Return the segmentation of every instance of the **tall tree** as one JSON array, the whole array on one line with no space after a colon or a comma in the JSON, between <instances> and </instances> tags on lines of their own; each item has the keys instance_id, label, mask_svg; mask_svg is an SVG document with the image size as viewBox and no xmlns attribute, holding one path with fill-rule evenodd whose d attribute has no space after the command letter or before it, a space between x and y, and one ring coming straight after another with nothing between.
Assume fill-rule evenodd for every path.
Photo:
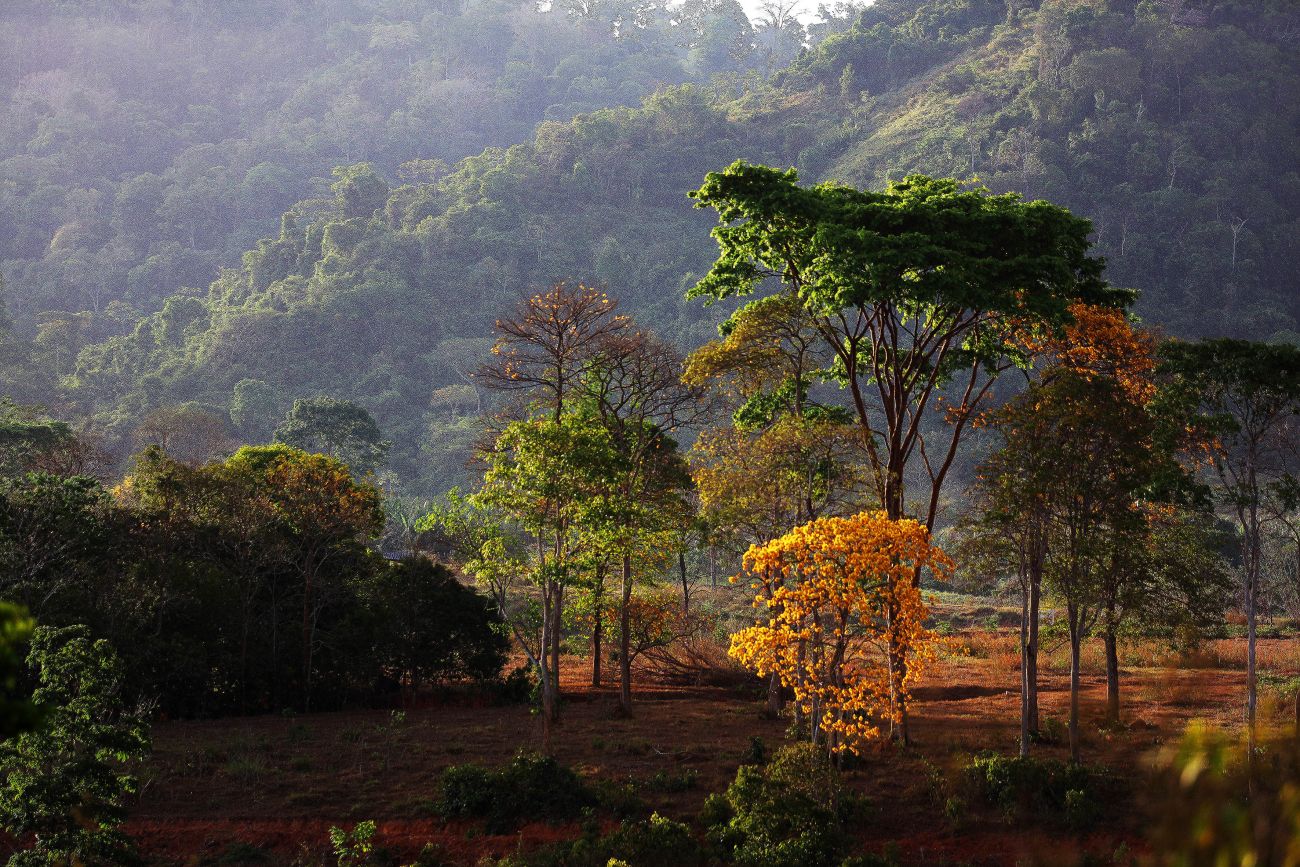
<instances>
[{"instance_id":1,"label":"tall tree","mask_svg":"<svg viewBox=\"0 0 1300 867\"><path fill-rule=\"evenodd\" d=\"M242 447L228 462L230 469L248 476L267 499L276 518L288 530L286 557L301 581L301 621L302 707L310 708L313 678L313 660L319 644L318 628L323 610L330 603L339 583L334 567L346 563L383 531L383 513L379 492L369 484L356 481L346 465L328 456L308 453L283 445Z\"/></svg>"},{"instance_id":2,"label":"tall tree","mask_svg":"<svg viewBox=\"0 0 1300 867\"><path fill-rule=\"evenodd\" d=\"M488 465L481 490L473 496L472 503L497 514L499 523L513 522L525 532L528 544L524 552L511 551L500 532L485 533L467 566L488 580L498 583L503 597L511 585L522 578L540 593L541 627L536 641L529 641L523 629L515 626L515 635L540 676L544 749L550 751L552 730L559 717L560 690L556 665L565 593L572 584L585 547L589 542L588 526L606 524L607 495L619 469L620 459L605 428L574 416L565 416L558 422L548 420L516 421L506 426L485 458Z\"/></svg>"},{"instance_id":3,"label":"tall tree","mask_svg":"<svg viewBox=\"0 0 1300 867\"><path fill-rule=\"evenodd\" d=\"M630 327L630 320L617 312L617 303L598 287L561 282L519 301L512 316L495 321L496 340L491 349L493 360L479 368L477 378L490 388L517 395L521 402L506 408L503 414L507 421L539 416L549 418L556 426L583 400L589 397L584 388L601 343L624 334ZM548 632L550 661L558 697L563 592L559 592L555 631ZM594 594L601 595L607 563L597 556L586 559ZM593 660L593 677L597 677L599 661ZM596 628L602 628L598 618Z\"/></svg>"},{"instance_id":4,"label":"tall tree","mask_svg":"<svg viewBox=\"0 0 1300 867\"><path fill-rule=\"evenodd\" d=\"M609 547L621 564L619 608L620 660L620 709L630 715L632 708L630 607L634 584L633 559L637 552L668 542L685 528L691 519L684 494L691 484L688 468L670 434L703 416L703 389L682 382L683 359L673 347L646 332L629 330L617 335L606 335L595 344L592 362L583 383L587 405L594 420L609 433L610 442L619 457L613 491Z\"/></svg>"},{"instance_id":5,"label":"tall tree","mask_svg":"<svg viewBox=\"0 0 1300 867\"><path fill-rule=\"evenodd\" d=\"M1106 643L1108 717L1117 723L1119 710L1118 636L1126 624L1153 598L1157 572L1153 559L1152 528L1167 512L1152 497L1168 494L1183 475L1173 456L1180 440L1164 431L1154 405L1155 336L1135 327L1121 311L1078 304L1071 307L1072 322L1058 331L1029 335L1024 347L1035 356L1039 376L1025 393L980 419L998 433L1003 445L982 464L976 491L981 513L972 526L976 552L991 553L1013 564L1022 592L1021 652L1022 656L1021 746L1023 756L1037 727L1037 665L1039 602L1045 576L1067 605L1073 661L1078 643L1096 622ZM1072 747L1077 748L1077 690L1072 679Z\"/></svg>"},{"instance_id":6,"label":"tall tree","mask_svg":"<svg viewBox=\"0 0 1300 867\"><path fill-rule=\"evenodd\" d=\"M61 478L40 472L17 478L0 479L0 597L23 605L39 619L51 623L68 621L68 614L92 608L93 590L121 554L121 537L113 531L117 520L111 497L97 481L85 477Z\"/></svg>"},{"instance_id":7,"label":"tall tree","mask_svg":"<svg viewBox=\"0 0 1300 867\"><path fill-rule=\"evenodd\" d=\"M0 743L35 728L40 718L40 711L23 688L22 677L25 668L23 650L31 638L35 623L23 608L8 603L0 602Z\"/></svg>"},{"instance_id":8,"label":"tall tree","mask_svg":"<svg viewBox=\"0 0 1300 867\"><path fill-rule=\"evenodd\" d=\"M275 441L309 452L323 453L346 464L359 476L370 475L382 465L389 447L373 417L365 408L351 401L325 397L296 400L274 433Z\"/></svg>"},{"instance_id":9,"label":"tall tree","mask_svg":"<svg viewBox=\"0 0 1300 867\"><path fill-rule=\"evenodd\" d=\"M1219 338L1193 343L1171 342L1161 347L1163 373L1169 378L1167 400L1186 409L1210 437L1209 460L1222 504L1235 518L1242 537L1241 591L1247 626L1247 681L1246 718L1251 749L1256 739L1257 677L1256 643L1266 495L1269 484L1286 484L1298 474L1296 428L1289 423L1300 410L1300 348Z\"/></svg>"},{"instance_id":10,"label":"tall tree","mask_svg":"<svg viewBox=\"0 0 1300 867\"><path fill-rule=\"evenodd\" d=\"M863 485L861 437L841 407L828 406L811 393L830 357L813 320L796 297L780 293L747 303L721 325L722 338L705 344L689 355L684 376L687 382L710 386L733 409L731 429L709 429L700 435L693 451L693 472L701 497L701 506L718 538L728 540L739 553L751 544L766 543L796 525L831 514L843 514L862 499ZM783 706L780 682L774 673L769 679L768 712L775 716ZM771 573L770 594L786 581L783 575Z\"/></svg>"},{"instance_id":11,"label":"tall tree","mask_svg":"<svg viewBox=\"0 0 1300 867\"><path fill-rule=\"evenodd\" d=\"M796 173L738 162L721 172L708 174L702 187L691 193L698 207L714 207L721 223L712 231L721 251L711 271L687 294L713 301L752 293L771 278L802 304L833 356L827 373L844 387L859 424L875 479L879 503L892 519L914 514L929 528L935 524L943 487L971 421L1000 373L1026 359L1019 340L1028 331L1051 331L1069 320L1069 306L1078 301L1123 307L1133 294L1104 284L1101 261L1089 256L1090 223L1046 202L1022 202L1015 194L993 195L980 188L963 190L956 180L911 176L876 193L832 183L800 188ZM893 670L904 677L907 661L899 647ZM907 738L905 706L899 716L901 737ZM947 426L932 423L941 412Z\"/></svg>"},{"instance_id":12,"label":"tall tree","mask_svg":"<svg viewBox=\"0 0 1300 867\"><path fill-rule=\"evenodd\" d=\"M1131 563L1133 536L1140 533L1144 517L1135 500L1151 477L1150 422L1143 409L1126 401L1113 381L1106 378L1088 378L1064 369L1050 379L1032 386L1024 395L998 413L997 421L1005 444L985 467L998 504L1023 499L1026 505L1011 507L1010 525L1017 527L1017 542L1029 548L1026 557L1041 557L1042 571L1050 590L1065 604L1071 657L1069 734L1072 759L1079 759L1079 690L1082 640L1107 609L1113 618L1119 600L1120 580ZM1026 734L1031 708L1022 702L1022 735ZM1107 582L1113 582L1111 595L1106 594Z\"/></svg>"}]
</instances>

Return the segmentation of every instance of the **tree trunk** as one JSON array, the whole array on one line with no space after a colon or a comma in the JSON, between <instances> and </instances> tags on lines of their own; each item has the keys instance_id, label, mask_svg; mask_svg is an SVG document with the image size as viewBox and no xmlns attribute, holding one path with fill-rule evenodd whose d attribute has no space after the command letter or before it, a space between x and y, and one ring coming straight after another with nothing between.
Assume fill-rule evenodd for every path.
<instances>
[{"instance_id":1,"label":"tree trunk","mask_svg":"<svg viewBox=\"0 0 1300 867\"><path fill-rule=\"evenodd\" d=\"M307 713L310 709L312 653L313 633L310 614L313 583L311 569L307 568L304 572L304 590L302 612L302 635L303 697L303 711Z\"/></svg>"},{"instance_id":2,"label":"tree trunk","mask_svg":"<svg viewBox=\"0 0 1300 867\"><path fill-rule=\"evenodd\" d=\"M552 676L554 687L554 693L557 705L561 695L560 686L560 661L563 630L562 623L563 586L557 584L554 596L555 600L554 605L553 623L550 646Z\"/></svg>"},{"instance_id":3,"label":"tree trunk","mask_svg":"<svg viewBox=\"0 0 1300 867\"><path fill-rule=\"evenodd\" d=\"M1104 636L1106 663L1107 693L1106 722L1108 726L1117 726L1120 721L1120 688L1119 679L1120 675L1117 651L1117 637L1112 629L1108 628Z\"/></svg>"},{"instance_id":4,"label":"tree trunk","mask_svg":"<svg viewBox=\"0 0 1300 867\"><path fill-rule=\"evenodd\" d=\"M1029 695L1030 691L1029 678L1029 584L1027 578L1022 584L1022 615L1020 627L1021 657L1020 734L1019 756L1026 759L1029 754L1030 727L1029 722Z\"/></svg>"},{"instance_id":5,"label":"tree trunk","mask_svg":"<svg viewBox=\"0 0 1300 867\"><path fill-rule=\"evenodd\" d=\"M895 720L891 731L892 737L905 745L911 744L908 720L907 696L904 689L908 664L906 648L901 640L895 635L892 627L898 616L891 601L888 615L891 628L888 650L888 666L891 706L895 714Z\"/></svg>"},{"instance_id":6,"label":"tree trunk","mask_svg":"<svg viewBox=\"0 0 1300 867\"><path fill-rule=\"evenodd\" d=\"M679 551L678 556L678 561L680 577L683 593L682 605L684 614L689 614L690 591L689 588L687 567L684 552Z\"/></svg>"},{"instance_id":7,"label":"tree trunk","mask_svg":"<svg viewBox=\"0 0 1300 867\"><path fill-rule=\"evenodd\" d=\"M603 621L602 602L604 582L604 571L603 567L597 567L593 592L593 626L591 640L592 668L591 685L597 688L601 686L601 661L603 630Z\"/></svg>"},{"instance_id":8,"label":"tree trunk","mask_svg":"<svg viewBox=\"0 0 1300 867\"><path fill-rule=\"evenodd\" d=\"M1078 763L1080 759L1079 728L1080 653L1081 647L1080 625L1078 615L1072 611L1069 615L1070 621L1069 625L1071 654L1070 681L1070 706L1068 730L1071 762Z\"/></svg>"},{"instance_id":9,"label":"tree trunk","mask_svg":"<svg viewBox=\"0 0 1300 867\"><path fill-rule=\"evenodd\" d=\"M1256 746L1257 677L1257 581L1253 575L1248 578L1249 585L1247 589L1246 605L1247 627L1247 704L1246 708L1248 739L1248 744L1252 757Z\"/></svg>"},{"instance_id":10,"label":"tree trunk","mask_svg":"<svg viewBox=\"0 0 1300 867\"><path fill-rule=\"evenodd\" d=\"M1037 669L1039 642L1041 587L1041 569L1030 572L1029 631L1026 653L1026 678L1028 690L1027 709L1029 730L1032 735L1037 735L1040 729Z\"/></svg>"},{"instance_id":11,"label":"tree trunk","mask_svg":"<svg viewBox=\"0 0 1300 867\"><path fill-rule=\"evenodd\" d=\"M907 696L903 688L907 671L907 650L902 640L891 630L888 649L891 705L898 721L891 734L905 745L911 744L908 723ZM884 480L883 500L887 516L892 520L898 520L904 517L903 467L896 465L892 455ZM918 569L909 580L919 584L920 576ZM897 615L892 609L888 614L891 627Z\"/></svg>"},{"instance_id":12,"label":"tree trunk","mask_svg":"<svg viewBox=\"0 0 1300 867\"><path fill-rule=\"evenodd\" d=\"M1252 770L1254 761L1256 742L1257 682L1257 605L1261 559L1261 530L1258 512L1259 488L1253 459L1249 471L1249 488L1253 493L1245 524L1245 538L1248 545L1246 565L1246 591L1245 596L1247 627L1247 699L1246 716L1249 754Z\"/></svg>"},{"instance_id":13,"label":"tree trunk","mask_svg":"<svg viewBox=\"0 0 1300 867\"><path fill-rule=\"evenodd\" d=\"M548 651L552 643L551 638L557 627L558 613L554 582L546 582L549 586L543 586L543 620L541 641L537 658L540 671L543 733L542 753L550 755L552 747L552 729L558 718L558 706L555 676L548 662Z\"/></svg>"},{"instance_id":14,"label":"tree trunk","mask_svg":"<svg viewBox=\"0 0 1300 867\"><path fill-rule=\"evenodd\" d=\"M623 714L630 715L632 710L630 642L630 602L632 587L630 556L625 554L622 559L620 618L620 687L619 708Z\"/></svg>"},{"instance_id":15,"label":"tree trunk","mask_svg":"<svg viewBox=\"0 0 1300 867\"><path fill-rule=\"evenodd\" d=\"M783 702L779 677L774 671L769 678L766 707L765 712L767 716L774 718L779 716L782 708Z\"/></svg>"}]
</instances>

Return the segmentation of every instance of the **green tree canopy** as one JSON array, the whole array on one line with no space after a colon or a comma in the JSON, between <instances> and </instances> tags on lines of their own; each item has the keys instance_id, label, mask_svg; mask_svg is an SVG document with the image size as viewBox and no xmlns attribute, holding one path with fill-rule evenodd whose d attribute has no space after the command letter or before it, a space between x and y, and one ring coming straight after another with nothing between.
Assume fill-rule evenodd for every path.
<instances>
[{"instance_id":1,"label":"green tree canopy","mask_svg":"<svg viewBox=\"0 0 1300 867\"><path fill-rule=\"evenodd\" d=\"M151 745L143 716L126 705L122 691L125 669L107 641L93 639L84 625L61 628L39 627L34 634L28 660L39 681L32 699L47 713L42 726L0 744L0 826L26 846L10 858L10 867L19 867L65 863L122 864L137 861L131 842L120 830L126 799L139 785L122 763L144 757Z\"/></svg>"},{"instance_id":2,"label":"green tree canopy","mask_svg":"<svg viewBox=\"0 0 1300 867\"><path fill-rule=\"evenodd\" d=\"M1016 194L994 195L984 188L963 188L959 181L914 175L874 192L831 183L800 187L797 173L738 161L723 171L711 173L692 195L698 207L716 209L720 223L712 232L720 247L716 263L687 295L711 302L752 293L773 280L802 304L834 357L826 373L844 385L865 434L870 436L882 507L897 517L911 510L933 524L941 489L965 426L1001 370L1026 361L1024 339L1035 331L1059 329L1075 302L1121 306L1132 302L1133 293L1108 286L1102 278L1102 261L1089 254L1089 222L1045 201L1025 202ZM931 481L915 503L904 503L904 474L920 453ZM949 436L927 436L927 418L945 389L949 390Z\"/></svg>"},{"instance_id":3,"label":"green tree canopy","mask_svg":"<svg viewBox=\"0 0 1300 867\"><path fill-rule=\"evenodd\" d=\"M367 475L382 466L389 447L371 414L363 407L351 401L324 397L297 400L275 431L275 441L307 451L324 453L345 463L358 475Z\"/></svg>"}]
</instances>

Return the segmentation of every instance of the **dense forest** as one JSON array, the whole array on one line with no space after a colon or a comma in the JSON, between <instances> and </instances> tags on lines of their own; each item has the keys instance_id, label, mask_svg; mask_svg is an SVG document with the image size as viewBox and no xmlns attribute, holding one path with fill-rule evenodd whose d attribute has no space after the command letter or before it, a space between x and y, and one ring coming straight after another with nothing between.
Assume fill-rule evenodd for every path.
<instances>
[{"instance_id":1,"label":"dense forest","mask_svg":"<svg viewBox=\"0 0 1300 867\"><path fill-rule=\"evenodd\" d=\"M4 271L12 320L6 376L18 397L88 423L117 455L141 444L140 419L183 404L221 419L234 439L264 439L295 399L324 394L365 405L393 445L388 467L417 493L458 481L481 395L472 380L501 300L565 277L604 283L646 322L688 344L705 337L715 321L681 299L713 255L704 219L684 196L708 172L737 158L800 167L803 177L874 186L913 171L978 178L991 189L1050 199L1090 218L1112 281L1141 290L1140 314L1173 334L1291 338L1298 314L1290 284L1297 267L1297 115L1296 12L1286 3L879 1L851 22L826 10L812 46L767 80L778 25L745 32L737 9L717 4L620 12L617 5L535 12L487 5L409 15L402 4L326 4L310 12L264 3L233 16L198 5L70 5L9 56L4 174ZM128 26L133 33L115 63L97 63L92 49ZM491 50L463 51L448 22L486 34ZM87 67L48 69L47 57L75 44ZM133 76L164 61L175 71L144 87ZM295 51L262 47L288 38ZM300 28L310 14L330 25Z\"/></svg>"}]
</instances>

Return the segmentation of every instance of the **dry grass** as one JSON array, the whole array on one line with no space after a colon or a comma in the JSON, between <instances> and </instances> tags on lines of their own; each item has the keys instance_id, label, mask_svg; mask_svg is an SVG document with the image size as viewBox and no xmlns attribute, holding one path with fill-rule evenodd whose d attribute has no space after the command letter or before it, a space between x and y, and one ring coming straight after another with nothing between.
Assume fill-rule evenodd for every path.
<instances>
[{"instance_id":1,"label":"dry grass","mask_svg":"<svg viewBox=\"0 0 1300 867\"><path fill-rule=\"evenodd\" d=\"M428 840L448 847L450 863L467 864L580 833L576 827L531 827L519 837L491 838L436 818L432 809L438 775L451 763L501 764L521 748L540 746L540 723L526 706L479 707L431 704L410 710L400 721L383 711L160 724L156 730L154 768L129 826L157 864L203 864L201 849L240 844L262 847L287 861L301 840L324 841L329 826L371 817L379 822L382 844L412 858ZM928 768L955 768L979 750L1014 751L1018 735L1018 629L970 628L947 637L947 649L913 692L912 721L916 747L902 751L885 744L866 753L848 776L851 786L877 807L871 819L856 830L863 851L878 851L888 840L900 844L907 864L971 862L1006 867L1061 853L1058 833L971 819L954 831L924 784ZM701 679L728 682L733 674L721 636L699 636L658 679L638 674L637 704L631 719L616 714L616 684L591 689L589 660L566 656L562 669L566 698L555 744L558 758L595 782L635 786L647 809L687 822L697 815L707 794L724 789L758 737L769 752L785 742L788 720L765 719L762 684L752 679L723 686L699 686L697 677L678 677L677 665L715 670ZM1130 776L1195 718L1230 728L1242 725L1244 644L1239 638L1205 643L1198 653L1179 655L1157 641L1122 644L1122 727L1101 729L1105 692L1103 647L1097 639L1084 644L1081 704L1084 759ZM1300 674L1300 649L1294 640L1261 640L1260 727L1289 731ZM1061 730L1068 711L1068 645L1055 635L1044 640L1040 679L1041 716ZM1101 852L1139 839L1142 818L1136 810L1094 842ZM1062 733L1033 747L1041 757L1065 758ZM654 787L644 781L684 779L689 774L694 787Z\"/></svg>"}]
</instances>

